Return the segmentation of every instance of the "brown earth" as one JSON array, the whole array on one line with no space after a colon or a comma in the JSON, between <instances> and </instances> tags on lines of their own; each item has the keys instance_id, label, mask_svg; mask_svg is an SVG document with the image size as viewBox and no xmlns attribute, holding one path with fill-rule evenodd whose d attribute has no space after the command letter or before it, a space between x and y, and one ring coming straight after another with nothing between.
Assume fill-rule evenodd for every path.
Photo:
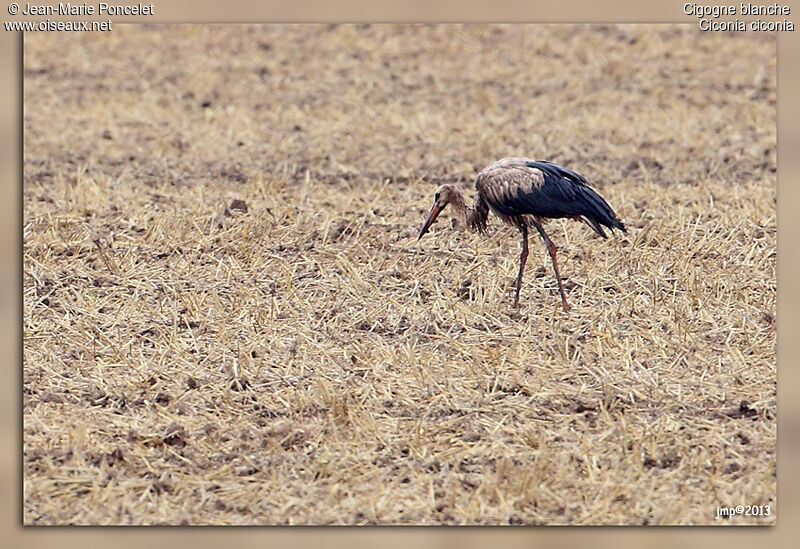
<instances>
[{"instance_id":1,"label":"brown earth","mask_svg":"<svg viewBox=\"0 0 800 549\"><path fill-rule=\"evenodd\" d=\"M700 33L695 26L404 25L214 26L118 25L112 33L27 33L24 46L24 206L23 520L37 524L773 524L776 511L776 39L767 33ZM629 227L629 235L602 241L579 222L550 222L573 310L563 313L549 261L538 239L533 243L519 313L511 309L519 250L519 233L491 219L489 237L468 233L445 213L420 243L416 237L437 185L449 181L471 194L473 177L484 164L512 154L556 161L585 175ZM770 505L770 515L715 520L716 508L740 505Z\"/></svg>"}]
</instances>

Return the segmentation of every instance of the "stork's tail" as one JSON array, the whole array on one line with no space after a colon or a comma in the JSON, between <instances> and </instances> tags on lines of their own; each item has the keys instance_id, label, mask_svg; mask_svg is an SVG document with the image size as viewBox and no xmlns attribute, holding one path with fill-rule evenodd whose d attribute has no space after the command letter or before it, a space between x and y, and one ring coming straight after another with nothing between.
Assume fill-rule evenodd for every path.
<instances>
[{"instance_id":1,"label":"stork's tail","mask_svg":"<svg viewBox=\"0 0 800 549\"><path fill-rule=\"evenodd\" d=\"M581 186L579 191L582 199L581 202L584 207L584 210L579 217L585 222L600 236L604 238L607 237L601 226L602 225L612 229L616 228L627 234L627 231L623 223L617 218L616 214L603 198L588 186Z\"/></svg>"}]
</instances>

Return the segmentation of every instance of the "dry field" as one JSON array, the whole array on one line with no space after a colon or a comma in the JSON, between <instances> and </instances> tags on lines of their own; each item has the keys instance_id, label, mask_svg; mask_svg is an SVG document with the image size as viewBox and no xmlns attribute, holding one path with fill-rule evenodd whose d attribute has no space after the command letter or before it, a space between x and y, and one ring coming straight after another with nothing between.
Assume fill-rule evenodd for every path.
<instances>
[{"instance_id":1,"label":"dry field","mask_svg":"<svg viewBox=\"0 0 800 549\"><path fill-rule=\"evenodd\" d=\"M396 26L392 25L158 26L117 25L112 33L28 33L24 45L24 225L23 522L34 524L773 524L776 516L776 42L774 34L703 34L692 26ZM583 173L626 223L630 234L603 241L579 222L550 222L572 310L563 313L550 263L539 238L533 238L519 313L512 309L520 233L491 219L488 237L469 233L445 212L420 243L416 238L437 186L448 181L472 196L474 175L484 164L512 154L556 161ZM770 505L771 516L714 520L717 506Z\"/></svg>"}]
</instances>

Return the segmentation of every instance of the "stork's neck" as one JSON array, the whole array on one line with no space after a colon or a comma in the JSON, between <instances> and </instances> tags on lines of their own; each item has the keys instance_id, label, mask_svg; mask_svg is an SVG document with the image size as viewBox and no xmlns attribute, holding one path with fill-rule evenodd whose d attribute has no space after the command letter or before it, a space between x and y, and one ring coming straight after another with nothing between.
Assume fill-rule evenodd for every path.
<instances>
[{"instance_id":1,"label":"stork's neck","mask_svg":"<svg viewBox=\"0 0 800 549\"><path fill-rule=\"evenodd\" d=\"M486 229L487 220L489 207L478 192L471 207L467 205L461 192L456 190L451 200L451 204L458 214L473 231L482 232Z\"/></svg>"},{"instance_id":2,"label":"stork's neck","mask_svg":"<svg viewBox=\"0 0 800 549\"><path fill-rule=\"evenodd\" d=\"M450 201L450 205L457 211L459 216L464 218L466 220L470 209L466 203L463 195L460 190L454 189L455 192L451 195Z\"/></svg>"}]
</instances>

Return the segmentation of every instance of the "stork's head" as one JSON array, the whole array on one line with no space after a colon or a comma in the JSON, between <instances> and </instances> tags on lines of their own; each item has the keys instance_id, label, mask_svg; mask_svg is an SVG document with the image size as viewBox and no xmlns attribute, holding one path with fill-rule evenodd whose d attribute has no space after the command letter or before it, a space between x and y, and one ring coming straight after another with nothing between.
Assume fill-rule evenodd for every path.
<instances>
[{"instance_id":1,"label":"stork's head","mask_svg":"<svg viewBox=\"0 0 800 549\"><path fill-rule=\"evenodd\" d=\"M439 187L434 196L434 203L421 230L419 234L418 241L426 233L437 217L441 212L454 198L458 191L451 185L446 184Z\"/></svg>"}]
</instances>

